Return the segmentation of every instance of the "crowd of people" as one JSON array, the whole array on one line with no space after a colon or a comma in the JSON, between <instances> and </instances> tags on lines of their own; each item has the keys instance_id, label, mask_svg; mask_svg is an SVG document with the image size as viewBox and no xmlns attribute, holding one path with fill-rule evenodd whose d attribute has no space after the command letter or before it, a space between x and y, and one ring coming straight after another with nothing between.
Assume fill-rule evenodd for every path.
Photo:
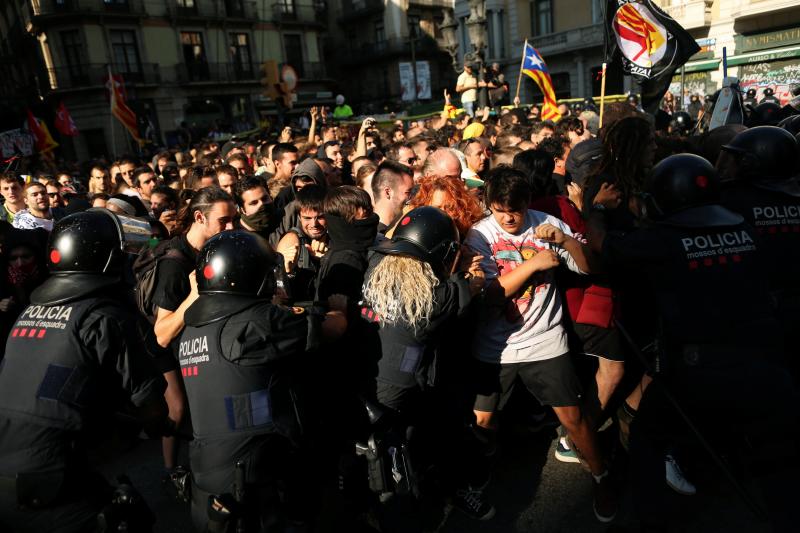
<instances>
[{"instance_id":1,"label":"crowd of people","mask_svg":"<svg viewBox=\"0 0 800 533\"><path fill-rule=\"evenodd\" d=\"M744 461L777 442L784 461L797 460L797 348L794 331L800 312L800 280L795 272L800 249L800 146L800 98L770 114L748 106L746 123L721 125L645 115L635 99L605 106L602 127L592 100L577 111L562 105L558 122L542 121L537 107L454 109L449 103L438 117L380 125L370 117L356 126L323 121L318 109L310 108L307 135L289 129L235 141L202 140L186 151L166 150L148 156L86 162L77 172L6 171L0 177L3 202L0 334L4 339L0 370L0 529L14 531L81 531L149 528L153 518L125 479L114 489L94 472L85 452L112 425L135 440L141 429L162 442L165 487L177 500L191 502L191 520L198 531L423 531L419 506L446 502L477 520L491 520L496 506L486 495L506 410L516 386L530 392L527 419L553 420L556 460L581 465L592 488L594 516L602 523L614 521L623 487L630 483L643 531L671 531L677 526L659 491L695 495L692 470L715 468L708 459L744 449ZM778 530L792 503L768 497L767 512ZM614 470L620 453L630 457L628 472Z\"/></svg>"}]
</instances>

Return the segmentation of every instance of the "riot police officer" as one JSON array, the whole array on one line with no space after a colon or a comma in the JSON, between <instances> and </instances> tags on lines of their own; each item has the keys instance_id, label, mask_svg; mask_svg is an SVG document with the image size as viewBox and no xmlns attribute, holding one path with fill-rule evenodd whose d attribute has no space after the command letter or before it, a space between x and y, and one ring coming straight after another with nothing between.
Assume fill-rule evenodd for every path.
<instances>
[{"instance_id":1,"label":"riot police officer","mask_svg":"<svg viewBox=\"0 0 800 533\"><path fill-rule=\"evenodd\" d=\"M456 356L449 350L436 348L453 341L442 336L466 311L471 301L483 288L484 277L479 265L480 255L462 265L466 272L455 272L459 255L459 235L453 220L437 207L423 206L412 210L399 221L390 240L383 241L372 249L376 252L365 275L364 298L368 305L361 315L379 325L381 352L376 380L376 396L378 401L398 415L398 423L415 427L421 435L418 440L444 452L430 459L445 472L443 482L454 494L453 504L473 518L485 520L494 516L495 509L485 498L480 487L488 476L478 454L478 443L466 437L463 414L458 411L458 397L439 397L434 376L436 369L446 370L465 365L467 360L443 362L435 360L442 355Z\"/></svg>"},{"instance_id":2,"label":"riot police officer","mask_svg":"<svg viewBox=\"0 0 800 533\"><path fill-rule=\"evenodd\" d=\"M650 223L626 235L605 234L596 228L590 238L594 247L601 250L607 266L636 277L652 294L652 310L659 349L656 364L658 379L645 391L631 436L632 467L635 497L640 517L670 531L669 516L664 515L664 459L667 445L677 445L685 452L700 447L662 391L670 390L693 421L712 442L733 442L741 433L753 438L779 429L768 420L788 404L791 387L788 375L773 362L780 357L780 343L772 308L757 233L744 222L744 218L720 205L720 182L713 166L700 156L684 154L667 157L655 167L648 188L646 213ZM769 398L769 405L756 405L756 398Z\"/></svg>"},{"instance_id":3,"label":"riot police officer","mask_svg":"<svg viewBox=\"0 0 800 533\"><path fill-rule=\"evenodd\" d=\"M797 178L800 173L800 148L792 134L781 128L770 126L761 126L740 132L730 143L724 145L717 165L720 172L728 181L723 196L723 205L743 216L747 223L754 227L762 242L761 251L765 254L770 285L778 311L777 315L783 323L788 348L796 347L796 336L794 332L800 313L800 279L797 275L797 265L800 260L800 184ZM796 355L787 359L796 367Z\"/></svg>"},{"instance_id":4,"label":"riot police officer","mask_svg":"<svg viewBox=\"0 0 800 533\"><path fill-rule=\"evenodd\" d=\"M744 97L743 102L743 106L747 111L748 107L753 109L757 104L756 96L757 92L755 88L751 88L746 91L745 99Z\"/></svg>"},{"instance_id":5,"label":"riot police officer","mask_svg":"<svg viewBox=\"0 0 800 533\"><path fill-rule=\"evenodd\" d=\"M117 216L102 208L67 216L56 223L49 239L48 263L52 276L31 294L31 304L21 313L8 338L6 353L0 373L0 530L65 532L94 530L98 513L111 499L112 492L100 475L92 472L86 456L86 444L108 431L108 422L115 411L127 405L152 433L159 432L167 418L163 395L166 385L141 340L133 310L126 309L122 279L126 250L150 237L149 223Z\"/></svg>"},{"instance_id":6,"label":"riot police officer","mask_svg":"<svg viewBox=\"0 0 800 533\"><path fill-rule=\"evenodd\" d=\"M192 415L194 438L190 450L192 474L192 520L199 530L227 531L240 526L245 531L258 531L278 515L301 521L303 512L293 507L304 500L296 494L303 489L303 461L297 460L303 422L298 365L307 364L306 353L314 349L321 340L339 337L347 327L341 302L323 318L322 313L282 307L271 303L277 284L276 273L283 271L283 261L263 239L250 232L238 230L223 232L209 239L199 254L196 272L199 296L185 314L186 327L180 339L179 362ZM288 483L287 507L277 509L277 486Z\"/></svg>"},{"instance_id":7,"label":"riot police officer","mask_svg":"<svg viewBox=\"0 0 800 533\"><path fill-rule=\"evenodd\" d=\"M774 89L770 87L766 87L763 92L763 97L759 103L773 103L780 106L780 101L778 97L774 93Z\"/></svg>"},{"instance_id":8,"label":"riot police officer","mask_svg":"<svg viewBox=\"0 0 800 533\"><path fill-rule=\"evenodd\" d=\"M677 111L672 116L670 127L671 132L683 136L689 135L694 127L694 121L689 113L685 111Z\"/></svg>"}]
</instances>

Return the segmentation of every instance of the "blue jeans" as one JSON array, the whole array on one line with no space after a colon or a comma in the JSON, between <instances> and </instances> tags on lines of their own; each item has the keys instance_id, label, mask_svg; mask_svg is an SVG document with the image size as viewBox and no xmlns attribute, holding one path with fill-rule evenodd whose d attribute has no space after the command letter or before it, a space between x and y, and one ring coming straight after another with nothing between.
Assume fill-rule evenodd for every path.
<instances>
[{"instance_id":1,"label":"blue jeans","mask_svg":"<svg viewBox=\"0 0 800 533\"><path fill-rule=\"evenodd\" d=\"M462 107L465 112L471 117L474 117L474 101L466 102L462 102Z\"/></svg>"}]
</instances>

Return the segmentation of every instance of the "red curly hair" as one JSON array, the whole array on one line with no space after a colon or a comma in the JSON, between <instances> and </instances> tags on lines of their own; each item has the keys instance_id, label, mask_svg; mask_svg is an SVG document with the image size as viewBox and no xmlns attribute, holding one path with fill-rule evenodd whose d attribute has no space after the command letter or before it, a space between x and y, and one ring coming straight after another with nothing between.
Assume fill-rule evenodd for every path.
<instances>
[{"instance_id":1,"label":"red curly hair","mask_svg":"<svg viewBox=\"0 0 800 533\"><path fill-rule=\"evenodd\" d=\"M430 176L422 178L419 182L419 189L409 204L413 208L431 205L435 191L443 191L447 197L443 205L438 206L453 219L458 229L461 238L463 239L472 225L484 217L483 211L475 197L468 192L464 183L460 179Z\"/></svg>"}]
</instances>

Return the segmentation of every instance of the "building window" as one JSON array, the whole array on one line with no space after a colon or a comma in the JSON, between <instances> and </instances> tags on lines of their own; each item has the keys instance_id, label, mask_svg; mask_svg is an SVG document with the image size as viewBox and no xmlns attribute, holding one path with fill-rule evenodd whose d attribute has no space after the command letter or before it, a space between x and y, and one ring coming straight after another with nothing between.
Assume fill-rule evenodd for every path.
<instances>
[{"instance_id":1,"label":"building window","mask_svg":"<svg viewBox=\"0 0 800 533\"><path fill-rule=\"evenodd\" d=\"M532 0L530 5L531 17L531 34L535 36L548 34L553 32L552 23L552 0Z\"/></svg>"},{"instance_id":2,"label":"building window","mask_svg":"<svg viewBox=\"0 0 800 533\"><path fill-rule=\"evenodd\" d=\"M180 33L183 56L190 80L195 81L207 80L209 77L209 71L204 50L202 34L199 32L182 32Z\"/></svg>"},{"instance_id":3,"label":"building window","mask_svg":"<svg viewBox=\"0 0 800 533\"><path fill-rule=\"evenodd\" d=\"M176 0L176 5L177 11L179 15L192 15L197 14L197 5L195 0Z\"/></svg>"},{"instance_id":4,"label":"building window","mask_svg":"<svg viewBox=\"0 0 800 533\"><path fill-rule=\"evenodd\" d=\"M385 30L384 24L382 20L380 20L375 22L374 27L374 41L377 47L379 43L385 43L386 39Z\"/></svg>"},{"instance_id":5,"label":"building window","mask_svg":"<svg viewBox=\"0 0 800 533\"><path fill-rule=\"evenodd\" d=\"M284 34L283 38L284 44L285 62L294 68L295 71L300 78L304 77L304 59L302 44L302 36L298 34Z\"/></svg>"},{"instance_id":6,"label":"building window","mask_svg":"<svg viewBox=\"0 0 800 533\"><path fill-rule=\"evenodd\" d=\"M78 30L69 30L60 32L64 60L67 72L73 84L77 84L86 77L86 69L85 58L83 50L83 45L80 34Z\"/></svg>"},{"instance_id":7,"label":"building window","mask_svg":"<svg viewBox=\"0 0 800 533\"><path fill-rule=\"evenodd\" d=\"M110 30L110 38L112 49L115 70L119 73L124 75L136 77L140 76L141 72L141 67L135 31L131 30Z\"/></svg>"},{"instance_id":8,"label":"building window","mask_svg":"<svg viewBox=\"0 0 800 533\"><path fill-rule=\"evenodd\" d=\"M244 33L234 33L230 35L231 45L231 56L237 78L242 79L252 75L252 65L248 34Z\"/></svg>"}]
</instances>

